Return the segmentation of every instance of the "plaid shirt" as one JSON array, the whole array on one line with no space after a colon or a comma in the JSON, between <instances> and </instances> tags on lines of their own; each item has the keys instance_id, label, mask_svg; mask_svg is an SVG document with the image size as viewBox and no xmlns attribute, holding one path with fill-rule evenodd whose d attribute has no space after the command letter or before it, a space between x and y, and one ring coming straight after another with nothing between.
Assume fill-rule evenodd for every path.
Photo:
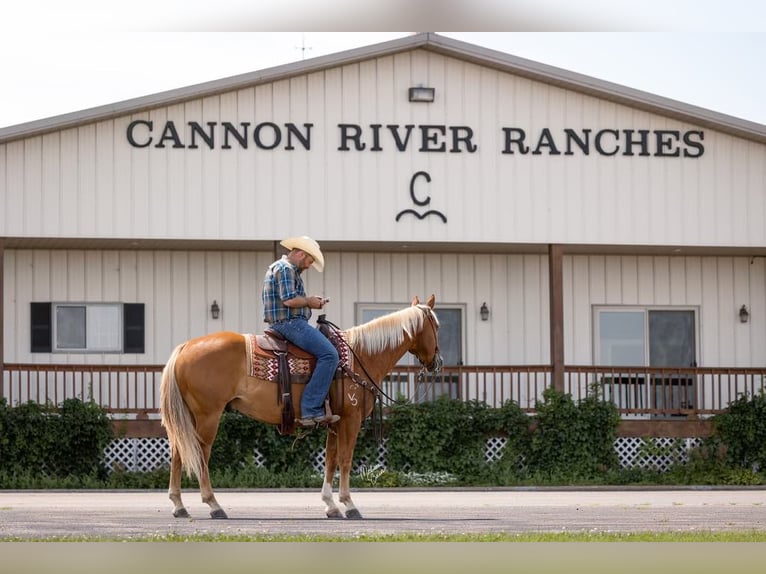
<instances>
[{"instance_id":1,"label":"plaid shirt","mask_svg":"<svg viewBox=\"0 0 766 574\"><path fill-rule=\"evenodd\" d=\"M264 277L262 298L264 310L264 321L268 323L277 323L291 319L303 317L307 320L311 317L311 310L308 306L299 308L289 308L282 302L300 296L306 297L304 285L297 268L287 260L286 255L270 265Z\"/></svg>"}]
</instances>

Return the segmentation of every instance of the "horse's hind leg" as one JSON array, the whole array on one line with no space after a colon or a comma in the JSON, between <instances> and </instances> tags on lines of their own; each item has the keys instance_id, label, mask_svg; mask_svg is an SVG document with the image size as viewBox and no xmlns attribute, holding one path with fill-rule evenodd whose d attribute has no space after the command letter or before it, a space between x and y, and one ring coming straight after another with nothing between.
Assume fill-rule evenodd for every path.
<instances>
[{"instance_id":1,"label":"horse's hind leg","mask_svg":"<svg viewBox=\"0 0 766 574\"><path fill-rule=\"evenodd\" d=\"M182 502L181 495L182 465L180 457L176 451L171 446L171 459L169 489L168 493L170 499L174 505L173 516L177 518L188 518L189 515Z\"/></svg>"},{"instance_id":2,"label":"horse's hind leg","mask_svg":"<svg viewBox=\"0 0 766 574\"><path fill-rule=\"evenodd\" d=\"M198 477L199 481L201 498L203 502L209 505L211 517L215 519L224 519L228 518L227 514L218 503L214 495L209 475L209 460L212 446L217 430L219 421L219 417L215 417L213 421L207 423L199 428L198 431L201 441L203 461L201 476Z\"/></svg>"}]
</instances>

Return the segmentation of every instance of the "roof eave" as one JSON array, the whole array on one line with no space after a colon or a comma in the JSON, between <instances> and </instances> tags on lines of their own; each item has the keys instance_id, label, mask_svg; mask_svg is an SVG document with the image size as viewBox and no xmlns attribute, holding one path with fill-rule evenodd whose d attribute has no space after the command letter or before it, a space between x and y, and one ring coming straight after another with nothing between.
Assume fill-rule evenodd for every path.
<instances>
[{"instance_id":1,"label":"roof eave","mask_svg":"<svg viewBox=\"0 0 766 574\"><path fill-rule=\"evenodd\" d=\"M288 78L419 48L468 61L502 71L647 111L766 144L766 129L764 125L603 80L449 38L430 32L423 32L381 43L185 87L0 129L0 144L6 142L154 109Z\"/></svg>"}]
</instances>

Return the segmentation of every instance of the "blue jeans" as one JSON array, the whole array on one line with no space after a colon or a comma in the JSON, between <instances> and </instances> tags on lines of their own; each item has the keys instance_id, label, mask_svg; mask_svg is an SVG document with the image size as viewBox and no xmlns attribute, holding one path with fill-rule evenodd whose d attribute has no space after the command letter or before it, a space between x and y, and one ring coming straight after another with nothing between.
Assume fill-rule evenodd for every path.
<instances>
[{"instance_id":1,"label":"blue jeans","mask_svg":"<svg viewBox=\"0 0 766 574\"><path fill-rule=\"evenodd\" d=\"M328 338L302 318L297 318L282 322L271 324L270 327L279 333L289 341L315 356L317 360L315 369L302 394L301 403L301 417L306 419L325 415L324 402L339 361L339 356L335 347Z\"/></svg>"}]
</instances>

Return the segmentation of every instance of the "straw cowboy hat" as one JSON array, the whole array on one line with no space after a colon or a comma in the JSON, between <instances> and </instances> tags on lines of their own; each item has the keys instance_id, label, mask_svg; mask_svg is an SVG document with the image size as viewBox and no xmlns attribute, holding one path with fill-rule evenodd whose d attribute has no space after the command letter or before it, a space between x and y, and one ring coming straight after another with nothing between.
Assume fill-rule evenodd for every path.
<instances>
[{"instance_id":1,"label":"straw cowboy hat","mask_svg":"<svg viewBox=\"0 0 766 574\"><path fill-rule=\"evenodd\" d=\"M298 249L310 255L314 260L312 265L318 272L323 272L324 264L324 258L318 243L314 240L307 236L300 236L285 239L280 242L282 246L288 249Z\"/></svg>"}]
</instances>

